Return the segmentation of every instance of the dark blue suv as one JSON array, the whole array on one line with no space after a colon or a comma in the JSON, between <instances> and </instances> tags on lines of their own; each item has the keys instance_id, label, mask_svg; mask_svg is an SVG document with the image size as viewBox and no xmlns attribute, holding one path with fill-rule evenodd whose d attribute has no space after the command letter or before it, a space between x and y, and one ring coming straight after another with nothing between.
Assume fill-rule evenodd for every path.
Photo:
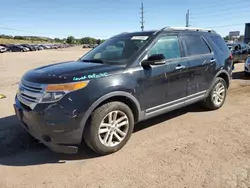
<instances>
[{"instance_id":1,"label":"dark blue suv","mask_svg":"<svg viewBox=\"0 0 250 188\"><path fill-rule=\"evenodd\" d=\"M109 39L87 53L77 61L63 62L40 67L29 71L23 75L15 100L14 106L16 113L24 128L53 151L67 153L76 153L83 139L91 149L103 155L115 152L122 148L130 138L136 123L197 102L203 103L206 108L213 110L219 109L224 104L231 77L232 57L226 43L216 31L196 28L179 28L167 27L160 30L128 33L123 33Z\"/></svg>"}]
</instances>

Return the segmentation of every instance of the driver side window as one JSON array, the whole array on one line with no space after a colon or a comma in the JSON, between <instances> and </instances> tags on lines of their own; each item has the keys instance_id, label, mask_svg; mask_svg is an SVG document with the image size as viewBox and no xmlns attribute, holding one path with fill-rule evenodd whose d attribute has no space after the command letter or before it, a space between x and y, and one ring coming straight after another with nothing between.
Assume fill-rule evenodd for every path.
<instances>
[{"instance_id":1,"label":"driver side window","mask_svg":"<svg viewBox=\"0 0 250 188\"><path fill-rule=\"evenodd\" d=\"M166 59L170 59L179 58L181 57L180 46L179 47L178 37L176 36L164 36L160 38L149 51L148 56L149 57L155 54L162 54L164 55Z\"/></svg>"}]
</instances>

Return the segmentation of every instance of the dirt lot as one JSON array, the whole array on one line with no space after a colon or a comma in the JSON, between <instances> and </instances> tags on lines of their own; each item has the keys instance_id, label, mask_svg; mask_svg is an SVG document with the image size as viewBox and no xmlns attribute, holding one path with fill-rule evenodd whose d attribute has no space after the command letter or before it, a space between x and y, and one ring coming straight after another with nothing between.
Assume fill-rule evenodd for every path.
<instances>
[{"instance_id":1,"label":"dirt lot","mask_svg":"<svg viewBox=\"0 0 250 188\"><path fill-rule=\"evenodd\" d=\"M250 81L242 75L243 64L237 64L232 83L225 105L220 110L212 112L205 111L197 105L193 105L180 110L146 121L137 125L131 139L125 147L117 153L103 157L99 157L84 145L78 155L65 155L53 153L45 147L34 140L22 129L14 115L12 106L16 89L21 76L25 71L31 68L60 61L75 60L85 52L79 48L69 48L71 49L41 51L37 52L0 54L0 94L5 94L8 98L0 100L0 188L13 187L13 188L34 187L38 188L53 187L57 188L61 187L78 188L86 187L113 188L128 187L126 188L141 187L199 188L203 187L216 188L229 188L250 187L250 126L249 121L250 113Z\"/></svg>"}]
</instances>

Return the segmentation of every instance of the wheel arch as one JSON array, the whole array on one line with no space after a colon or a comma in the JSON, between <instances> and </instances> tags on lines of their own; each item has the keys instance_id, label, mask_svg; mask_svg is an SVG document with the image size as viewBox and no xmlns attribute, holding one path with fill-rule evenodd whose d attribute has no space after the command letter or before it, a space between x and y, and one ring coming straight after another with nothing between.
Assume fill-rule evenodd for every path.
<instances>
[{"instance_id":1,"label":"wheel arch","mask_svg":"<svg viewBox=\"0 0 250 188\"><path fill-rule=\"evenodd\" d=\"M224 79L227 85L227 88L229 88L231 78L229 74L226 70L222 69L219 71L218 71L214 77L214 79L210 86L210 87L207 92L205 96L206 97L207 97L213 88L214 80L219 77Z\"/></svg>"},{"instance_id":2,"label":"wheel arch","mask_svg":"<svg viewBox=\"0 0 250 188\"><path fill-rule=\"evenodd\" d=\"M103 104L113 101L119 101L124 103L130 107L134 116L135 123L142 119L143 115L141 111L141 109L140 105L138 101L134 96L129 93L122 91L115 91L117 92L112 92L105 95L101 97L93 103L90 107L86 112L83 117L81 121L81 127L83 132L87 122L93 111Z\"/></svg>"},{"instance_id":3,"label":"wheel arch","mask_svg":"<svg viewBox=\"0 0 250 188\"><path fill-rule=\"evenodd\" d=\"M231 80L229 73L225 70L221 70L216 74L215 78L219 77L224 79L227 85L227 88L229 88L230 82L230 78Z\"/></svg>"}]
</instances>

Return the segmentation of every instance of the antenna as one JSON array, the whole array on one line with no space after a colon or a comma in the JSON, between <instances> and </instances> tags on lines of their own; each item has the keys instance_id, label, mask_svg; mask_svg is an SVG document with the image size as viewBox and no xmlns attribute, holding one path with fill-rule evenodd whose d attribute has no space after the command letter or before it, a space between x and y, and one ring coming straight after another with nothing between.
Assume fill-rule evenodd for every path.
<instances>
[{"instance_id":1,"label":"antenna","mask_svg":"<svg viewBox=\"0 0 250 188\"><path fill-rule=\"evenodd\" d=\"M141 30L144 31L144 22L145 24L144 19L144 6L142 2L141 6L140 10L141 8L141 14L140 12L141 16L141 23L140 21L141 25Z\"/></svg>"}]
</instances>

